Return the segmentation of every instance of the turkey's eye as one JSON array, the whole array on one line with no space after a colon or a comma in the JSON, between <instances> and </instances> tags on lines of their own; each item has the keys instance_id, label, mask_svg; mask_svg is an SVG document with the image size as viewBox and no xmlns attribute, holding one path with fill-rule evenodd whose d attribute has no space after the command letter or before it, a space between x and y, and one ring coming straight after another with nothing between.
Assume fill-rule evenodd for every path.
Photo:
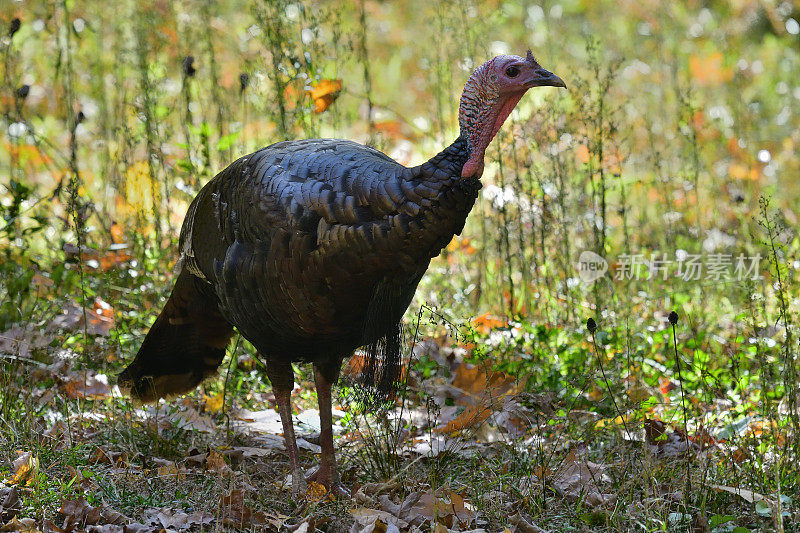
<instances>
[{"instance_id":1,"label":"turkey's eye","mask_svg":"<svg viewBox=\"0 0 800 533\"><path fill-rule=\"evenodd\" d=\"M519 75L520 71L519 67L517 66L511 66L506 69L505 74L510 78L515 78Z\"/></svg>"}]
</instances>

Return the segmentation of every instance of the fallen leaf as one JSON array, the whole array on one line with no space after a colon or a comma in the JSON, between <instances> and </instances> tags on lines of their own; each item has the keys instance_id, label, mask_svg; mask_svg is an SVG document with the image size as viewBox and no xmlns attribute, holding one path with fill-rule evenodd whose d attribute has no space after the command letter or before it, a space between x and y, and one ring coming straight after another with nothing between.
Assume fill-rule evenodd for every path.
<instances>
[{"instance_id":1,"label":"fallen leaf","mask_svg":"<svg viewBox=\"0 0 800 533\"><path fill-rule=\"evenodd\" d=\"M73 527L83 525L108 524L122 524L131 520L122 514L104 505L95 507L90 504L82 497L71 500L63 500L58 512L64 515L69 523ZM68 526L64 529L71 529Z\"/></svg>"},{"instance_id":2,"label":"fallen leaf","mask_svg":"<svg viewBox=\"0 0 800 533\"><path fill-rule=\"evenodd\" d=\"M464 391L473 396L483 398L489 393L494 397L498 397L511 391L515 388L516 378L503 372L495 371L491 371L481 366L464 363L456 369L452 385Z\"/></svg>"},{"instance_id":3,"label":"fallen leaf","mask_svg":"<svg viewBox=\"0 0 800 533\"><path fill-rule=\"evenodd\" d=\"M509 522L516 527L517 533L547 533L547 531L531 523L524 517L518 512L509 517Z\"/></svg>"},{"instance_id":4,"label":"fallen leaf","mask_svg":"<svg viewBox=\"0 0 800 533\"><path fill-rule=\"evenodd\" d=\"M516 393L518 388L515 377L502 372L496 372L477 366L464 363L458 366L455 371L451 386L447 393L453 396L454 403L465 408L452 418L443 416L440 420L440 425L434 430L439 433L450 434L481 425L497 410L501 410L508 395Z\"/></svg>"},{"instance_id":5,"label":"fallen leaf","mask_svg":"<svg viewBox=\"0 0 800 533\"><path fill-rule=\"evenodd\" d=\"M307 484L306 495L306 499L311 502L318 502L324 500L328 496L328 492L325 486L321 484L314 481L312 481Z\"/></svg>"},{"instance_id":6,"label":"fallen leaf","mask_svg":"<svg viewBox=\"0 0 800 533\"><path fill-rule=\"evenodd\" d=\"M249 505L245 504L244 492L240 489L234 489L230 493L221 495L219 507L219 516L222 520L223 524L241 529L249 528L252 526L272 526L276 528L281 528L288 517L277 513L265 513L261 511L254 512Z\"/></svg>"},{"instance_id":7,"label":"fallen leaf","mask_svg":"<svg viewBox=\"0 0 800 533\"><path fill-rule=\"evenodd\" d=\"M444 425L435 429L436 432L450 434L470 428L474 427L482 423L491 415L492 411L487 403L482 402L465 409L455 418Z\"/></svg>"},{"instance_id":8,"label":"fallen leaf","mask_svg":"<svg viewBox=\"0 0 800 533\"><path fill-rule=\"evenodd\" d=\"M130 463L126 452L111 451L101 446L96 449L88 461L91 464L104 464L119 468L125 468Z\"/></svg>"},{"instance_id":9,"label":"fallen leaf","mask_svg":"<svg viewBox=\"0 0 800 533\"><path fill-rule=\"evenodd\" d=\"M82 331L86 322L86 331L88 335L103 336L108 336L114 324L113 311L107 303L98 298L95 301L92 307L84 310L81 306L74 302L69 302L65 307L60 315L54 318L48 326L48 331L54 329L62 329L68 331ZM86 319L84 321L84 312Z\"/></svg>"},{"instance_id":10,"label":"fallen leaf","mask_svg":"<svg viewBox=\"0 0 800 533\"><path fill-rule=\"evenodd\" d=\"M416 492L411 494L399 505L391 501L387 495L379 497L379 501L383 510L413 526L443 524L450 528L456 526L460 528L468 527L474 520L475 516L464 500L459 494L441 489L437 494L430 492L422 493Z\"/></svg>"},{"instance_id":11,"label":"fallen leaf","mask_svg":"<svg viewBox=\"0 0 800 533\"><path fill-rule=\"evenodd\" d=\"M218 413L222 411L225 397L224 392L221 392L214 396L204 395L204 408L205 412L214 414Z\"/></svg>"},{"instance_id":12,"label":"fallen leaf","mask_svg":"<svg viewBox=\"0 0 800 533\"><path fill-rule=\"evenodd\" d=\"M0 489L0 522L4 522L17 516L21 512L22 504L17 487L8 487Z\"/></svg>"},{"instance_id":13,"label":"fallen leaf","mask_svg":"<svg viewBox=\"0 0 800 533\"><path fill-rule=\"evenodd\" d=\"M62 378L62 383L67 397L74 399L103 399L108 397L111 393L108 377L104 374L97 374L89 370L74 372L68 376Z\"/></svg>"},{"instance_id":14,"label":"fallen leaf","mask_svg":"<svg viewBox=\"0 0 800 533\"><path fill-rule=\"evenodd\" d=\"M216 430L216 426L212 419L206 415L202 415L191 405L167 411L149 408L148 412L158 416L157 420L152 417L149 422L152 424L157 423L158 430L165 430L173 428L181 429L187 431L196 431L208 433L212 433Z\"/></svg>"},{"instance_id":15,"label":"fallen leaf","mask_svg":"<svg viewBox=\"0 0 800 533\"><path fill-rule=\"evenodd\" d=\"M665 435L667 427L663 421L648 418L644 420L644 425L646 441L649 444L656 444L658 440Z\"/></svg>"},{"instance_id":16,"label":"fallen leaf","mask_svg":"<svg viewBox=\"0 0 800 533\"><path fill-rule=\"evenodd\" d=\"M1 527L0 528L0 532L33 533L41 533L36 525L36 521L31 518L25 518L19 519L15 517L9 522Z\"/></svg>"},{"instance_id":17,"label":"fallen leaf","mask_svg":"<svg viewBox=\"0 0 800 533\"><path fill-rule=\"evenodd\" d=\"M274 410L270 409L258 411L250 411L242 408L235 416L238 421L242 421L247 430L254 432L268 433L278 435L282 434L283 429L279 414Z\"/></svg>"},{"instance_id":18,"label":"fallen leaf","mask_svg":"<svg viewBox=\"0 0 800 533\"><path fill-rule=\"evenodd\" d=\"M0 352L5 353L23 358L30 358L32 350L45 348L54 340L55 336L45 331L39 329L33 330L29 330L19 326L13 326L7 331L0 333Z\"/></svg>"},{"instance_id":19,"label":"fallen leaf","mask_svg":"<svg viewBox=\"0 0 800 533\"><path fill-rule=\"evenodd\" d=\"M574 502L580 500L593 507L605 504L610 504L617 500L615 495L603 491L601 485L611 481L605 471L606 466L588 461L579 460L571 453L556 473L553 480L553 485L560 494L567 499Z\"/></svg>"},{"instance_id":20,"label":"fallen leaf","mask_svg":"<svg viewBox=\"0 0 800 533\"><path fill-rule=\"evenodd\" d=\"M359 526L373 526L372 530L367 529L367 531L376 531L375 525L378 521L383 522L383 528L390 524L400 528L405 528L409 526L408 522L386 511L366 508L363 507L349 511ZM360 533L365 530L359 530Z\"/></svg>"},{"instance_id":21,"label":"fallen leaf","mask_svg":"<svg viewBox=\"0 0 800 533\"><path fill-rule=\"evenodd\" d=\"M12 486L17 485L30 484L33 480L38 470L39 463L37 458L30 452L19 452L18 457L13 461L12 466L14 474L11 478L3 481L6 485Z\"/></svg>"},{"instance_id":22,"label":"fallen leaf","mask_svg":"<svg viewBox=\"0 0 800 533\"><path fill-rule=\"evenodd\" d=\"M196 526L199 526L204 529L214 521L214 515L208 512L200 511L195 511L188 513L182 510L167 508L160 509L150 509L144 513L151 525L163 527L164 529L171 530L184 531Z\"/></svg>"},{"instance_id":23,"label":"fallen leaf","mask_svg":"<svg viewBox=\"0 0 800 533\"><path fill-rule=\"evenodd\" d=\"M207 471L215 472L219 474L227 474L231 472L230 468L227 464L222 454L215 450L211 450L206 458L205 463Z\"/></svg>"},{"instance_id":24,"label":"fallen leaf","mask_svg":"<svg viewBox=\"0 0 800 533\"><path fill-rule=\"evenodd\" d=\"M185 469L179 466L175 463L169 460L168 464L165 464L156 468L156 472L159 477L172 477L176 481L181 481L185 479L187 473Z\"/></svg>"},{"instance_id":25,"label":"fallen leaf","mask_svg":"<svg viewBox=\"0 0 800 533\"><path fill-rule=\"evenodd\" d=\"M275 442L275 447L266 448L262 447L234 447L227 451L226 454L231 453L240 453L243 458L265 457L274 454L275 452L283 449L283 440L281 439Z\"/></svg>"}]
</instances>

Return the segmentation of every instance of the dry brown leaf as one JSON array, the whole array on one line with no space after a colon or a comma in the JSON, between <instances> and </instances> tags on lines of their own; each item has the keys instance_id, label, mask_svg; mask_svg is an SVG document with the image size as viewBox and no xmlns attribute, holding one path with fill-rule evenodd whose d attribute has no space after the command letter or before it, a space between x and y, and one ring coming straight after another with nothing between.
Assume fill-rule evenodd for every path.
<instances>
[{"instance_id":1,"label":"dry brown leaf","mask_svg":"<svg viewBox=\"0 0 800 533\"><path fill-rule=\"evenodd\" d=\"M371 530L367 527L358 530L359 533L363 531L386 531L389 524L393 525L397 528L405 528L409 526L408 522L386 511L367 508L363 507L349 511L359 526L373 526ZM381 525L377 525L380 521Z\"/></svg>"},{"instance_id":2,"label":"dry brown leaf","mask_svg":"<svg viewBox=\"0 0 800 533\"><path fill-rule=\"evenodd\" d=\"M455 418L451 420L441 427L438 427L434 430L439 433L450 434L477 426L484 422L492 413L489 402L482 402L465 409Z\"/></svg>"},{"instance_id":3,"label":"dry brown leaf","mask_svg":"<svg viewBox=\"0 0 800 533\"><path fill-rule=\"evenodd\" d=\"M362 528L360 524L356 522L351 526L350 533L400 533L400 529L392 523L387 523L380 519L376 519L375 521L366 525Z\"/></svg>"},{"instance_id":4,"label":"dry brown leaf","mask_svg":"<svg viewBox=\"0 0 800 533\"><path fill-rule=\"evenodd\" d=\"M195 408L189 405L176 410L168 411L161 410L156 412L158 416L157 423L158 430L167 430L174 427L180 429L188 431L196 431L210 433L216 431L216 426L211 418L205 415L201 415ZM149 423L152 425L156 425L154 420L150 418Z\"/></svg>"},{"instance_id":5,"label":"dry brown leaf","mask_svg":"<svg viewBox=\"0 0 800 533\"><path fill-rule=\"evenodd\" d=\"M186 470L180 467L172 461L169 461L168 464L165 464L156 468L156 472L159 477L173 477L176 481L180 481L186 479Z\"/></svg>"},{"instance_id":6,"label":"dry brown leaf","mask_svg":"<svg viewBox=\"0 0 800 533\"><path fill-rule=\"evenodd\" d=\"M85 309L87 334L99 336L108 336L111 329L114 325L113 310L109 304L98 298L97 298L92 307ZM84 309L79 305L73 302L69 302L65 307L61 315L55 317L48 326L48 331L55 329L63 329L67 331L82 331L84 328Z\"/></svg>"},{"instance_id":7,"label":"dry brown leaf","mask_svg":"<svg viewBox=\"0 0 800 533\"><path fill-rule=\"evenodd\" d=\"M448 434L479 426L497 410L501 410L508 395L516 393L518 388L515 377L501 372L493 372L481 367L464 363L456 368L451 385L455 403L466 407L457 415L435 429L436 432ZM460 395L456 394L457 390L464 393Z\"/></svg>"},{"instance_id":8,"label":"dry brown leaf","mask_svg":"<svg viewBox=\"0 0 800 533\"><path fill-rule=\"evenodd\" d=\"M381 508L392 516L399 518L413 526L432 525L439 523L443 524L450 528L456 526L460 528L468 527L474 521L475 515L468 507L462 496L453 492L442 490L435 494L431 492L421 493L416 492L409 495L403 503L398 505L390 500L388 496L380 496L379 500Z\"/></svg>"},{"instance_id":9,"label":"dry brown leaf","mask_svg":"<svg viewBox=\"0 0 800 533\"><path fill-rule=\"evenodd\" d=\"M8 487L0 489L0 522L4 522L17 516L21 512L22 504L17 487Z\"/></svg>"},{"instance_id":10,"label":"dry brown leaf","mask_svg":"<svg viewBox=\"0 0 800 533\"><path fill-rule=\"evenodd\" d=\"M605 466L589 461L579 460L571 453L565 460L561 468L556 474L553 480L553 485L562 496L571 501L581 500L585 503L593 507L616 501L616 496L612 494L603 492L601 485L611 480L605 472Z\"/></svg>"},{"instance_id":11,"label":"dry brown leaf","mask_svg":"<svg viewBox=\"0 0 800 533\"><path fill-rule=\"evenodd\" d=\"M277 528L281 528L288 517L277 513L265 513L261 511L254 512L249 505L246 505L243 491L240 489L234 489L229 494L221 496L219 507L219 516L222 520L223 524L241 529L246 529L255 526L271 526Z\"/></svg>"},{"instance_id":12,"label":"dry brown leaf","mask_svg":"<svg viewBox=\"0 0 800 533\"><path fill-rule=\"evenodd\" d=\"M411 509L415 506L422 496L421 492L411 492L402 503L398 504L394 502L386 495L379 496L378 500L382 509L388 512L393 516L403 519L414 525L419 525L425 520L422 516L410 517ZM416 518L416 524L414 522Z\"/></svg>"},{"instance_id":13,"label":"dry brown leaf","mask_svg":"<svg viewBox=\"0 0 800 533\"><path fill-rule=\"evenodd\" d=\"M196 526L201 526L201 527L210 525L214 520L213 514L202 511L196 511L189 513L177 509L165 508L160 509L152 509L145 511L145 515L149 521L151 525L159 526L165 529L170 530L184 531Z\"/></svg>"},{"instance_id":14,"label":"dry brown leaf","mask_svg":"<svg viewBox=\"0 0 800 533\"><path fill-rule=\"evenodd\" d=\"M62 501L59 513L65 515L69 524L74 528L76 526L102 524L122 524L131 520L118 512L103 505L95 507L90 505L82 496L75 499ZM71 529L69 526L64 529Z\"/></svg>"},{"instance_id":15,"label":"dry brown leaf","mask_svg":"<svg viewBox=\"0 0 800 533\"><path fill-rule=\"evenodd\" d=\"M241 457L246 458L266 457L283 448L276 445L277 446L269 448L261 447L234 447L226 451L225 455L241 454Z\"/></svg>"},{"instance_id":16,"label":"dry brown leaf","mask_svg":"<svg viewBox=\"0 0 800 533\"><path fill-rule=\"evenodd\" d=\"M0 352L24 358L30 357L32 350L40 349L46 347L54 340L55 336L41 329L29 330L19 326L13 326L7 331L0 333Z\"/></svg>"},{"instance_id":17,"label":"dry brown leaf","mask_svg":"<svg viewBox=\"0 0 800 533\"><path fill-rule=\"evenodd\" d=\"M222 454L221 454L216 450L211 450L205 460L206 469L211 472L215 472L219 474L227 474L231 472L230 468L227 464Z\"/></svg>"},{"instance_id":18,"label":"dry brown leaf","mask_svg":"<svg viewBox=\"0 0 800 533\"><path fill-rule=\"evenodd\" d=\"M36 521L31 518L25 518L19 519L15 517L9 522L1 527L0 528L0 532L7 533L5 532L28 533L41 533L41 532L36 525Z\"/></svg>"},{"instance_id":19,"label":"dry brown leaf","mask_svg":"<svg viewBox=\"0 0 800 533\"><path fill-rule=\"evenodd\" d=\"M503 372L495 371L490 371L483 367L464 363L457 368L452 383L452 385L475 397L482 398L489 394L494 397L498 397L511 391L516 388L516 378Z\"/></svg>"},{"instance_id":20,"label":"dry brown leaf","mask_svg":"<svg viewBox=\"0 0 800 533\"><path fill-rule=\"evenodd\" d=\"M516 533L547 533L545 530L531 523L524 517L519 513L519 512L509 517L509 522L516 527Z\"/></svg>"},{"instance_id":21,"label":"dry brown leaf","mask_svg":"<svg viewBox=\"0 0 800 533\"><path fill-rule=\"evenodd\" d=\"M62 378L62 382L66 396L72 399L103 399L108 397L111 393L111 389L108 378L105 374L97 374L90 370L72 372L67 376Z\"/></svg>"},{"instance_id":22,"label":"dry brown leaf","mask_svg":"<svg viewBox=\"0 0 800 533\"><path fill-rule=\"evenodd\" d=\"M91 464L105 464L120 469L129 467L129 459L127 453L109 450L103 447L98 447L90 457L88 461Z\"/></svg>"},{"instance_id":23,"label":"dry brown leaf","mask_svg":"<svg viewBox=\"0 0 800 533\"><path fill-rule=\"evenodd\" d=\"M321 501L325 499L329 496L328 491L325 486L321 484L314 481L312 481L307 484L306 495L306 499L311 502L317 502Z\"/></svg>"}]
</instances>

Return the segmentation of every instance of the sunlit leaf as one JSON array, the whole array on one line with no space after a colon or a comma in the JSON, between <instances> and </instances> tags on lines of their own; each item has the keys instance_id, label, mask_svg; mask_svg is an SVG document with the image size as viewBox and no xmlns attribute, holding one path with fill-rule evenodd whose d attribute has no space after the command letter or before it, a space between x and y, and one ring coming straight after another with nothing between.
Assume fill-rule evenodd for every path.
<instances>
[{"instance_id":1,"label":"sunlit leaf","mask_svg":"<svg viewBox=\"0 0 800 533\"><path fill-rule=\"evenodd\" d=\"M314 109L315 113L321 113L327 110L336 99L342 87L342 79L323 79L312 84L310 89L306 91L314 102Z\"/></svg>"}]
</instances>

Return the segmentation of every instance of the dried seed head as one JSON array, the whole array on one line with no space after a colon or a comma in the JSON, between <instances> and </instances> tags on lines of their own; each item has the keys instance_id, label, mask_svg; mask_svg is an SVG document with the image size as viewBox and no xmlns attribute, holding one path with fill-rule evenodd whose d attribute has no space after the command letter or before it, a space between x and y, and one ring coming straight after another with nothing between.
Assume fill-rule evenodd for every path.
<instances>
[{"instance_id":1,"label":"dried seed head","mask_svg":"<svg viewBox=\"0 0 800 533\"><path fill-rule=\"evenodd\" d=\"M183 72L186 77L193 77L196 73L196 69L194 66L194 58L192 55L188 55L183 59L182 64Z\"/></svg>"},{"instance_id":2,"label":"dried seed head","mask_svg":"<svg viewBox=\"0 0 800 533\"><path fill-rule=\"evenodd\" d=\"M672 310L674 311L671 311L668 317L669 322L673 325L677 324L678 319L678 315L676 311Z\"/></svg>"},{"instance_id":3,"label":"dried seed head","mask_svg":"<svg viewBox=\"0 0 800 533\"><path fill-rule=\"evenodd\" d=\"M597 330L597 325L594 319L593 318L589 318L586 323L587 329L591 332L589 333L593 333Z\"/></svg>"},{"instance_id":4,"label":"dried seed head","mask_svg":"<svg viewBox=\"0 0 800 533\"><path fill-rule=\"evenodd\" d=\"M17 33L21 26L21 21L18 17L14 17L11 21L9 26L8 35L12 39L16 32Z\"/></svg>"},{"instance_id":5,"label":"dried seed head","mask_svg":"<svg viewBox=\"0 0 800 533\"><path fill-rule=\"evenodd\" d=\"M249 76L247 73L243 72L239 74L240 90L240 94L244 92L248 86L249 84Z\"/></svg>"},{"instance_id":6,"label":"dried seed head","mask_svg":"<svg viewBox=\"0 0 800 533\"><path fill-rule=\"evenodd\" d=\"M30 90L30 86L26 84L25 84L16 89L16 93L17 97L23 100L26 99L29 94Z\"/></svg>"}]
</instances>

